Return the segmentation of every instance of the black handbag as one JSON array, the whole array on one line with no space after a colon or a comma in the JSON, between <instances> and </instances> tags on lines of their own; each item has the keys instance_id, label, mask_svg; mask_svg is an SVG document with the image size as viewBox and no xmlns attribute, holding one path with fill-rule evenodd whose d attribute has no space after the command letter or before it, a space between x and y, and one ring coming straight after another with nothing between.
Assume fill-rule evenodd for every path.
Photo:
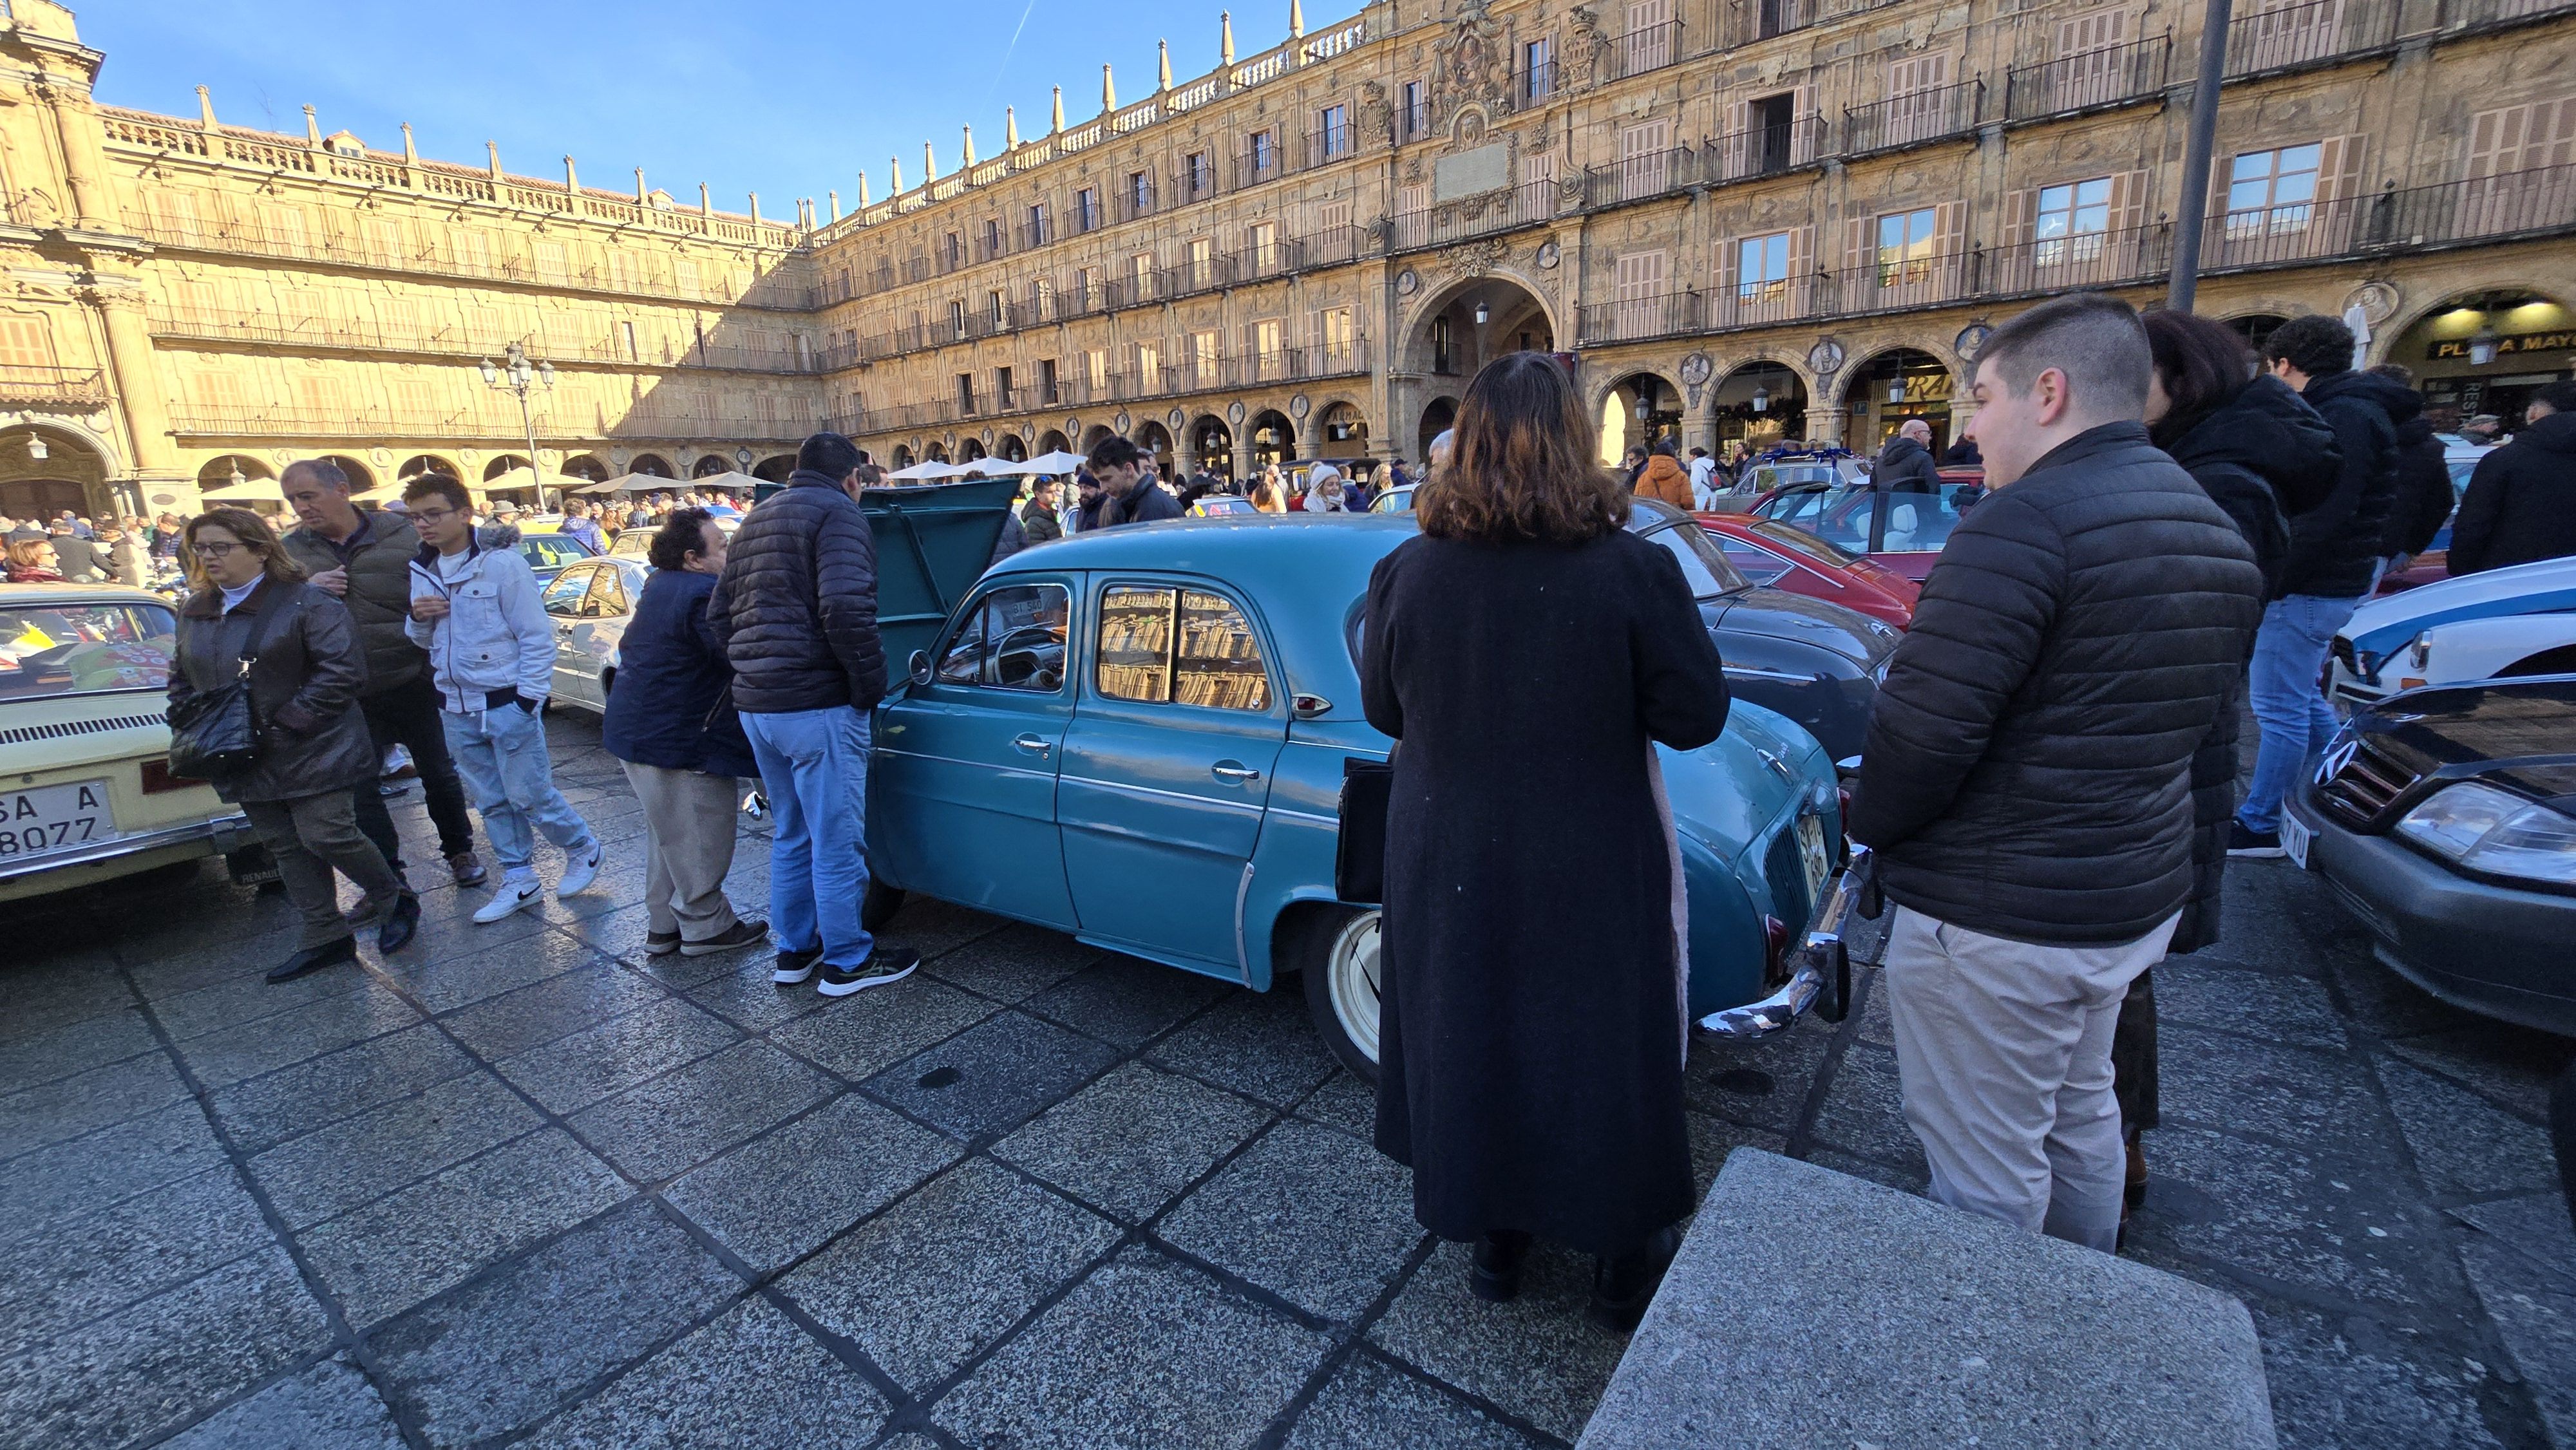
<instances>
[{"instance_id":1,"label":"black handbag","mask_svg":"<svg viewBox=\"0 0 2576 1450\"><path fill-rule=\"evenodd\" d=\"M209 781L234 776L248 770L257 759L260 742L248 673L264 641L269 624L291 588L272 580L256 613L233 679L213 689L199 692L169 706L166 714L172 733L168 766L174 776Z\"/></svg>"},{"instance_id":2,"label":"black handbag","mask_svg":"<svg viewBox=\"0 0 2576 1450\"><path fill-rule=\"evenodd\" d=\"M1343 901L1379 905L1384 899L1387 822L1394 770L1391 756L1388 762L1346 757L1338 806L1339 824L1334 873L1336 896Z\"/></svg>"}]
</instances>

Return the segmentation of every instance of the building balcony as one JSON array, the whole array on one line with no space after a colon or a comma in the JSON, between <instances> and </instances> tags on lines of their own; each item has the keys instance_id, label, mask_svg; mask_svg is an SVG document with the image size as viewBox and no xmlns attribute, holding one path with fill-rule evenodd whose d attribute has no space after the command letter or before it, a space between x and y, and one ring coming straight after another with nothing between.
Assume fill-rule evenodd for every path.
<instances>
[{"instance_id":1,"label":"building balcony","mask_svg":"<svg viewBox=\"0 0 2576 1450\"><path fill-rule=\"evenodd\" d=\"M1079 371L1059 376L1052 398L1041 398L1033 387L1015 389L1013 403L967 408L959 396L872 408L826 422L853 436L874 436L940 427L969 419L987 420L1039 409L1053 411L1135 403L1368 374L1373 356L1367 338L1355 338L1345 342L1109 369L1088 377Z\"/></svg>"},{"instance_id":2,"label":"building balcony","mask_svg":"<svg viewBox=\"0 0 2576 1450\"><path fill-rule=\"evenodd\" d=\"M2576 231L2576 163L2412 188L2393 188L2358 197L2228 211L2208 217L2202 248L2203 271L2251 270L2340 258L2363 257L2562 235Z\"/></svg>"},{"instance_id":3,"label":"building balcony","mask_svg":"<svg viewBox=\"0 0 2576 1450\"><path fill-rule=\"evenodd\" d=\"M2020 121L2079 113L2161 96L2169 72L2172 43L2169 33L2079 53L2034 66L2011 69L2006 75L2005 120Z\"/></svg>"},{"instance_id":4,"label":"building balcony","mask_svg":"<svg viewBox=\"0 0 2576 1450\"><path fill-rule=\"evenodd\" d=\"M1618 37L1610 44L1607 80L1624 79L1669 65L1682 56L1680 21L1670 21L1636 28Z\"/></svg>"},{"instance_id":5,"label":"building balcony","mask_svg":"<svg viewBox=\"0 0 2576 1450\"><path fill-rule=\"evenodd\" d=\"M1558 215L1558 187L1552 180L1539 180L1457 202L1397 213L1392 219L1388 245L1397 252L1445 246L1459 241L1546 222ZM1339 260L1348 261L1365 233L1353 227L1349 241L1353 251Z\"/></svg>"},{"instance_id":6,"label":"building balcony","mask_svg":"<svg viewBox=\"0 0 2576 1450\"><path fill-rule=\"evenodd\" d=\"M1985 83L1981 78L1897 96L1867 105L1845 109L1838 150L1843 156L1852 157L1944 140L1972 133L1982 118Z\"/></svg>"},{"instance_id":7,"label":"building balcony","mask_svg":"<svg viewBox=\"0 0 2576 1450\"><path fill-rule=\"evenodd\" d=\"M110 399L100 370L28 365L0 365L0 406L62 406L91 408L104 406Z\"/></svg>"},{"instance_id":8,"label":"building balcony","mask_svg":"<svg viewBox=\"0 0 2576 1450\"><path fill-rule=\"evenodd\" d=\"M1823 116L1813 115L1774 125L1766 125L1712 138L1703 143L1700 152L1709 182L1729 183L1778 174L1817 163L1825 152L1827 127Z\"/></svg>"},{"instance_id":9,"label":"building balcony","mask_svg":"<svg viewBox=\"0 0 2576 1450\"><path fill-rule=\"evenodd\" d=\"M2235 79L2296 68L2393 48L2398 36L2403 0L2308 0L2235 17L2228 28L2225 77Z\"/></svg>"},{"instance_id":10,"label":"building balcony","mask_svg":"<svg viewBox=\"0 0 2576 1450\"><path fill-rule=\"evenodd\" d=\"M1726 44L1730 47L1751 44L1892 4L1896 0L1746 0L1744 4L1728 7Z\"/></svg>"}]
</instances>

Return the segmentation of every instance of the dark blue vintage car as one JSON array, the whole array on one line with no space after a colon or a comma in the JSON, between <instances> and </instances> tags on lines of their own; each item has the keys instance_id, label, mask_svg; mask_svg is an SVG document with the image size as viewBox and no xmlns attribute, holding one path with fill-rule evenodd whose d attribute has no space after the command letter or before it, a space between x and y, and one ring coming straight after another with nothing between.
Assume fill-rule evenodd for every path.
<instances>
[{"instance_id":1,"label":"dark blue vintage car","mask_svg":"<svg viewBox=\"0 0 2576 1450\"><path fill-rule=\"evenodd\" d=\"M1077 537L1020 552L983 576L877 714L869 825L871 922L884 922L911 891L1067 932L1100 946L1266 991L1282 973L1301 972L1319 1030L1354 1069L1373 1073L1377 1043L1378 911L1334 896L1337 804L1346 758L1385 759L1391 744L1363 719L1355 657L1370 569L1415 531L1409 517L1259 518L1186 521ZM1695 1016L1779 995L1787 949L1843 854L1834 764L1810 734L1772 711L1739 700L1721 740L1697 751L1663 753L1689 885L1690 1009Z\"/></svg>"}]
</instances>

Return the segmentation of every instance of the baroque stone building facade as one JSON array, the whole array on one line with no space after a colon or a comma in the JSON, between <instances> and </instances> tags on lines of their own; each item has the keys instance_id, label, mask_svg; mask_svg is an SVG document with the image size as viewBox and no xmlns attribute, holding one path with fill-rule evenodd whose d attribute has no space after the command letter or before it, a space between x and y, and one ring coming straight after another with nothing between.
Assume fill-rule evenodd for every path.
<instances>
[{"instance_id":1,"label":"baroque stone building facade","mask_svg":"<svg viewBox=\"0 0 2576 1450\"><path fill-rule=\"evenodd\" d=\"M1225 20L1218 69L1121 106L1105 67L1099 114L1002 145L880 201L796 203L783 223L647 188L610 191L483 166L452 166L307 125L303 136L100 107L89 94L101 59L50 0L15 0L0 31L0 510L184 506L303 454L335 454L371 485L437 465L477 481L526 460L518 400L488 389L473 365L513 343L555 368L532 402L542 474L782 472L795 438L829 424L893 463L1082 447L1116 431L1181 462L1240 473L1271 457L1419 457L1482 360L1517 347L1568 354L1604 421L1605 448L1667 431L1695 444L1807 437L1869 446L1907 415L1942 434L1979 331L2035 298L2090 286L2156 301L2171 267L2200 8L2169 0L1383 0L1320 30L1240 58ZM2322 310L2365 320L2370 360L2406 362L2441 412L2503 411L2576 360L2576 7L2570 0L2242 0L2228 38L2199 306L2257 333L2282 316Z\"/></svg>"}]
</instances>

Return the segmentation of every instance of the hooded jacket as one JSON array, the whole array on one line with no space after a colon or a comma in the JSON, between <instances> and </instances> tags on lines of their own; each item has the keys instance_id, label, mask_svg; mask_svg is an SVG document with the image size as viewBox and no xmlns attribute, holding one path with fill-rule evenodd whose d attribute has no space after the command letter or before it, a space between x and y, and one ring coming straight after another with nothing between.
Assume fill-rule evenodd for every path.
<instances>
[{"instance_id":1,"label":"hooded jacket","mask_svg":"<svg viewBox=\"0 0 2576 1450\"><path fill-rule=\"evenodd\" d=\"M1687 513L1695 507L1687 472L1675 457L1658 452L1651 454L1636 480L1634 491L1636 496L1657 499Z\"/></svg>"},{"instance_id":2,"label":"hooded jacket","mask_svg":"<svg viewBox=\"0 0 2576 1450\"><path fill-rule=\"evenodd\" d=\"M2310 378L2302 395L2332 428L2341 458L2334 488L2313 509L2291 509L2291 547L2280 585L2283 594L2355 599L2369 591L2396 493L2397 423L2421 412L2421 395L2393 381L2367 372L2345 371Z\"/></svg>"},{"instance_id":3,"label":"hooded jacket","mask_svg":"<svg viewBox=\"0 0 2576 1450\"><path fill-rule=\"evenodd\" d=\"M557 642L530 567L513 547L485 547L469 533L463 566L452 580L442 574L437 548L424 544L410 562L411 598L443 597L450 612L435 621L406 620L409 639L427 652L443 710L467 715L510 703L510 696L529 709L550 696Z\"/></svg>"},{"instance_id":4,"label":"hooded jacket","mask_svg":"<svg viewBox=\"0 0 2576 1450\"><path fill-rule=\"evenodd\" d=\"M2457 500L2441 441L2436 437L2431 421L2419 413L2396 424L2397 489L2381 546L2382 556L2413 555L2426 549L2451 514Z\"/></svg>"},{"instance_id":5,"label":"hooded jacket","mask_svg":"<svg viewBox=\"0 0 2576 1450\"><path fill-rule=\"evenodd\" d=\"M2276 597L2289 544L2288 499L2316 500L2330 493L2341 471L2332 430L2295 390L2265 373L2194 419L2174 420L2166 450L2228 515L2250 548L2265 580L2265 600ZM2197 950L2217 942L2229 823L2235 810L2242 681L2231 679L2227 699L2193 754L2189 769L2193 819L2191 892L2168 951L2178 954Z\"/></svg>"},{"instance_id":6,"label":"hooded jacket","mask_svg":"<svg viewBox=\"0 0 2576 1450\"><path fill-rule=\"evenodd\" d=\"M1916 440L1899 432L1888 440L1878 455L1871 481L1873 487L1883 491L1901 489L1937 494L1940 487L1938 467L1928 448Z\"/></svg>"},{"instance_id":7,"label":"hooded jacket","mask_svg":"<svg viewBox=\"0 0 2576 1450\"><path fill-rule=\"evenodd\" d=\"M2058 445L2016 482L1987 494L1950 535L1877 694L1848 821L1850 837L1875 848L1885 895L1936 920L2019 941L2056 946L2133 942L2179 911L2191 894L2193 809L2186 767L2242 669L2261 608L2261 575L2227 515L2132 422L2095 426Z\"/></svg>"},{"instance_id":8,"label":"hooded jacket","mask_svg":"<svg viewBox=\"0 0 2576 1450\"><path fill-rule=\"evenodd\" d=\"M704 608L708 626L724 644L735 674L732 697L739 711L758 714L789 713L849 706L866 712L882 699L887 689L887 667L878 622L877 552L871 527L858 503L826 474L800 469L791 474L789 485L748 512L729 545L727 564Z\"/></svg>"},{"instance_id":9,"label":"hooded jacket","mask_svg":"<svg viewBox=\"0 0 2576 1450\"><path fill-rule=\"evenodd\" d=\"M2512 442L2481 457L2459 507L2449 550L2449 570L2456 575L2576 554L2576 411L2547 414L2515 435Z\"/></svg>"}]
</instances>

